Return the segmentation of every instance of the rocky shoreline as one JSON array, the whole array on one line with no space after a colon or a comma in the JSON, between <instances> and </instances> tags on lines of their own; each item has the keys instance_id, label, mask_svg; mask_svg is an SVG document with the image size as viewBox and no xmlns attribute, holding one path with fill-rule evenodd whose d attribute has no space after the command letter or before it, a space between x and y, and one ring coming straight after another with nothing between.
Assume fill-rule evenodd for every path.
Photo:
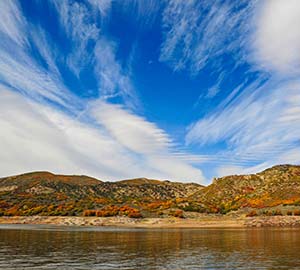
<instances>
[{"instance_id":1,"label":"rocky shoreline","mask_svg":"<svg viewBox=\"0 0 300 270\"><path fill-rule=\"evenodd\" d=\"M273 217L265 216L262 216L258 217L251 217L245 218L245 223L243 224L247 227L300 227L300 217L298 216L271 216Z\"/></svg>"},{"instance_id":2,"label":"rocky shoreline","mask_svg":"<svg viewBox=\"0 0 300 270\"><path fill-rule=\"evenodd\" d=\"M37 224L67 226L101 226L141 228L247 228L270 227L300 227L300 217L296 216L270 216L248 217L212 216L208 215L200 218L188 218L184 219L178 218L150 218L136 219L125 217L108 217L104 218L96 217L73 217L51 216L28 216L0 217L0 224L29 224L33 225Z\"/></svg>"}]
</instances>

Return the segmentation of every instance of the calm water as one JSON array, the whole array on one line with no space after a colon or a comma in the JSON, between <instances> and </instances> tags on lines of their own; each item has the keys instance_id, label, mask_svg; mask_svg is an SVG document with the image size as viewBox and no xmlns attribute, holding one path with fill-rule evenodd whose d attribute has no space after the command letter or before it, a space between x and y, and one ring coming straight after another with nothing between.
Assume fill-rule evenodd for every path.
<instances>
[{"instance_id":1,"label":"calm water","mask_svg":"<svg viewBox=\"0 0 300 270\"><path fill-rule=\"evenodd\" d=\"M132 230L85 228L72 228L17 225L13 226L0 226L0 269L123 269L173 269L296 269L300 269L300 229L259 229L237 230L195 230L191 229L173 230Z\"/></svg>"}]
</instances>

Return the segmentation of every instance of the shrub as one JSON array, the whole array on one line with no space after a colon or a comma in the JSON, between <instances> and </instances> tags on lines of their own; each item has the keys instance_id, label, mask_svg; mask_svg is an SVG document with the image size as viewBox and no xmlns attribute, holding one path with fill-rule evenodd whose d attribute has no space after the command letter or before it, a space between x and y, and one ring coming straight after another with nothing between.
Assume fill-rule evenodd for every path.
<instances>
[{"instance_id":1,"label":"shrub","mask_svg":"<svg viewBox=\"0 0 300 270\"><path fill-rule=\"evenodd\" d=\"M300 210L295 210L294 213L295 216L300 216Z\"/></svg>"},{"instance_id":2,"label":"shrub","mask_svg":"<svg viewBox=\"0 0 300 270\"><path fill-rule=\"evenodd\" d=\"M128 213L128 217L131 218L142 218L142 215L139 210L138 210Z\"/></svg>"},{"instance_id":3,"label":"shrub","mask_svg":"<svg viewBox=\"0 0 300 270\"><path fill-rule=\"evenodd\" d=\"M142 216L142 215L138 209L131 207L127 205L125 205L120 208L119 212L121 215L125 215L129 217L130 218L141 218Z\"/></svg>"},{"instance_id":4,"label":"shrub","mask_svg":"<svg viewBox=\"0 0 300 270\"><path fill-rule=\"evenodd\" d=\"M271 216L274 214L270 211L266 211L268 210L264 211L263 210L263 215L270 216Z\"/></svg>"},{"instance_id":5,"label":"shrub","mask_svg":"<svg viewBox=\"0 0 300 270\"><path fill-rule=\"evenodd\" d=\"M83 212L83 216L96 216L96 212L98 211L95 210L84 210Z\"/></svg>"},{"instance_id":6,"label":"shrub","mask_svg":"<svg viewBox=\"0 0 300 270\"><path fill-rule=\"evenodd\" d=\"M247 214L246 213L246 217L253 217L258 215L256 211L254 210L253 210Z\"/></svg>"},{"instance_id":7,"label":"shrub","mask_svg":"<svg viewBox=\"0 0 300 270\"><path fill-rule=\"evenodd\" d=\"M152 210L161 209L161 210L170 208L172 205L172 201L155 201L157 202L152 202L147 204L145 207L147 209L151 211Z\"/></svg>"},{"instance_id":8,"label":"shrub","mask_svg":"<svg viewBox=\"0 0 300 270\"><path fill-rule=\"evenodd\" d=\"M290 216L294 215L293 214L293 212L291 211L287 211L287 215Z\"/></svg>"},{"instance_id":9,"label":"shrub","mask_svg":"<svg viewBox=\"0 0 300 270\"><path fill-rule=\"evenodd\" d=\"M218 211L220 214L224 214L224 215L228 213L229 211L230 213L230 209L229 205L223 204L221 204L218 210Z\"/></svg>"},{"instance_id":10,"label":"shrub","mask_svg":"<svg viewBox=\"0 0 300 270\"><path fill-rule=\"evenodd\" d=\"M281 211L279 210L275 210L277 211L273 211L273 215L276 216L282 216L283 215Z\"/></svg>"},{"instance_id":11,"label":"shrub","mask_svg":"<svg viewBox=\"0 0 300 270\"><path fill-rule=\"evenodd\" d=\"M96 216L99 217L106 217L115 216L119 213L108 211L110 210L97 210L96 212Z\"/></svg>"},{"instance_id":12,"label":"shrub","mask_svg":"<svg viewBox=\"0 0 300 270\"><path fill-rule=\"evenodd\" d=\"M143 216L142 215L138 209L130 207L131 206L125 205L120 207L115 205L108 205L99 210L84 210L83 212L83 216L88 216L107 217L116 216L120 215L127 216L131 218L140 218Z\"/></svg>"},{"instance_id":13,"label":"shrub","mask_svg":"<svg viewBox=\"0 0 300 270\"><path fill-rule=\"evenodd\" d=\"M171 215L178 218L184 218L184 215L182 210L177 210L173 212L172 211Z\"/></svg>"},{"instance_id":14,"label":"shrub","mask_svg":"<svg viewBox=\"0 0 300 270\"><path fill-rule=\"evenodd\" d=\"M185 211L190 212L194 212L205 213L206 209L200 206L192 204L188 204L188 205L181 207L180 208Z\"/></svg>"}]
</instances>

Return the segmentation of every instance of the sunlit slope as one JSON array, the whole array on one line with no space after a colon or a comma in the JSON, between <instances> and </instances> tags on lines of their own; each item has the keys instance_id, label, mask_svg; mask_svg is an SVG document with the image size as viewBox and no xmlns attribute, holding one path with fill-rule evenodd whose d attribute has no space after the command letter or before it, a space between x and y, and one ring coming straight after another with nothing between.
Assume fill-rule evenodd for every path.
<instances>
[{"instance_id":1,"label":"sunlit slope","mask_svg":"<svg viewBox=\"0 0 300 270\"><path fill-rule=\"evenodd\" d=\"M199 191L192 195L190 199L199 203L204 207L213 211L226 212L245 207L259 208L270 207L283 204L287 205L290 204L300 205L300 166L286 165L278 165L256 174L244 175L236 175L219 178L214 180L212 184Z\"/></svg>"}]
</instances>

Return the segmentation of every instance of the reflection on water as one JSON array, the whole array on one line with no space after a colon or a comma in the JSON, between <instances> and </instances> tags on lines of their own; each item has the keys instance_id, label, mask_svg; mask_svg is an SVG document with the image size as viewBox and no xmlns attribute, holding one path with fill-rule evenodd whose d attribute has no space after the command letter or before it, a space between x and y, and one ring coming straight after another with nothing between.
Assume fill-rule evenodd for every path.
<instances>
[{"instance_id":1,"label":"reflection on water","mask_svg":"<svg viewBox=\"0 0 300 270\"><path fill-rule=\"evenodd\" d=\"M26 227L1 226L0 231L0 269L89 269L182 269L300 269L300 229L266 229L222 230L218 229L204 230L183 229L179 230L131 230L75 228L46 228L42 226Z\"/></svg>"}]
</instances>

